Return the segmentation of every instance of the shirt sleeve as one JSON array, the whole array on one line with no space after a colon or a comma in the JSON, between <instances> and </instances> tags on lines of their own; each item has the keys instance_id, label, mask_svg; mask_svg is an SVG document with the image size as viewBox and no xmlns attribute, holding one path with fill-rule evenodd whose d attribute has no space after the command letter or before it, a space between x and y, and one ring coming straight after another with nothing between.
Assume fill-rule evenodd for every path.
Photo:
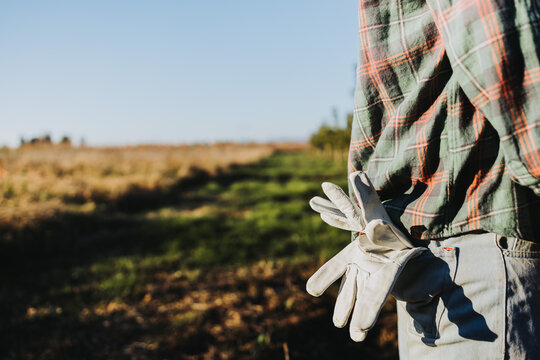
<instances>
[{"instance_id":1,"label":"shirt sleeve","mask_svg":"<svg viewBox=\"0 0 540 360\"><path fill-rule=\"evenodd\" d=\"M540 100L540 17L537 0L427 0L452 67L459 84L471 102L485 117L499 134L501 147L507 167L513 181L530 188L540 195Z\"/></svg>"}]
</instances>

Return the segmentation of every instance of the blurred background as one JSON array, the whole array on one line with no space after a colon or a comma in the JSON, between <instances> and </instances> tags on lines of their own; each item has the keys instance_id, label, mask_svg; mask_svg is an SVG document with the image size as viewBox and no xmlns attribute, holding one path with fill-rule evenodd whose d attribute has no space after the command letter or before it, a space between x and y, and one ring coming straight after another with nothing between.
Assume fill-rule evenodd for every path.
<instances>
[{"instance_id":1,"label":"blurred background","mask_svg":"<svg viewBox=\"0 0 540 360\"><path fill-rule=\"evenodd\" d=\"M306 1L187 0L3 1L0 5L0 275L0 359L324 359L335 358L396 359L395 303L388 302L377 326L361 345L350 341L347 329L334 329L331 320L337 285L318 300L305 293L306 278L350 241L350 234L326 226L308 206L310 197L321 194L320 183L328 180L345 187L357 48L357 2Z\"/></svg>"}]
</instances>

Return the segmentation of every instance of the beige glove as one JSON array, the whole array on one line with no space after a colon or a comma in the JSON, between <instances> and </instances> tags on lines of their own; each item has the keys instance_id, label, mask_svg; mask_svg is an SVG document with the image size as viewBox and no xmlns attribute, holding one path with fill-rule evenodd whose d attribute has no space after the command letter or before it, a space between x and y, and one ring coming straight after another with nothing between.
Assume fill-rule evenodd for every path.
<instances>
[{"instance_id":1,"label":"beige glove","mask_svg":"<svg viewBox=\"0 0 540 360\"><path fill-rule=\"evenodd\" d=\"M414 248L405 235L393 225L367 175L361 171L350 174L349 179L354 195L352 201L337 184L323 183L322 187L329 200L318 197L311 199L310 204L313 209L321 214L321 218L330 225L346 230L361 233L358 237L319 269L307 282L307 292L314 296L319 296L336 280L343 277L341 287L336 301L333 319L335 326L340 327L345 326L351 313L350 334L353 341L363 341L368 330L372 328L399 275L408 261L422 252L426 248Z\"/></svg>"}]
</instances>

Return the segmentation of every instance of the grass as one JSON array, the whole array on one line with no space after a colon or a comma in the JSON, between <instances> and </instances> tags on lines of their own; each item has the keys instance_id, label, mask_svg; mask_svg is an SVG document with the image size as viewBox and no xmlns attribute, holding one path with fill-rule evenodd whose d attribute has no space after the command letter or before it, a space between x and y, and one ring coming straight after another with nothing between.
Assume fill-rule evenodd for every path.
<instances>
[{"instance_id":1,"label":"grass","mask_svg":"<svg viewBox=\"0 0 540 360\"><path fill-rule=\"evenodd\" d=\"M113 203L123 194L134 193L151 192L156 189L170 187L181 179L202 173L214 175L233 165L247 164L267 156L284 145L268 144L241 144L223 144L188 146L141 146L108 148L53 146L48 145L26 146L16 149L0 148L0 221L23 227L47 213L64 210L66 206L76 207L83 204L90 204L98 207Z\"/></svg>"},{"instance_id":2,"label":"grass","mask_svg":"<svg viewBox=\"0 0 540 360\"><path fill-rule=\"evenodd\" d=\"M312 154L305 151L279 151L261 160L214 174L202 172L178 182L151 189L133 188L108 200L100 207L76 206L37 221L26 227L3 225L0 247L0 276L3 286L0 292L0 316L10 321L0 323L0 333L6 345L0 351L1 358L41 359L46 358L283 358L284 344L294 358L324 358L337 353L341 358L361 354L373 358L395 357L395 336L392 315L388 315L389 326L373 331L372 339L363 344L350 343L346 330L334 329L331 324L332 296L313 299L304 292L305 280L324 261L333 255L349 241L349 234L325 225L308 206L308 199L320 193L320 182L329 180L345 187L346 161Z\"/></svg>"}]
</instances>

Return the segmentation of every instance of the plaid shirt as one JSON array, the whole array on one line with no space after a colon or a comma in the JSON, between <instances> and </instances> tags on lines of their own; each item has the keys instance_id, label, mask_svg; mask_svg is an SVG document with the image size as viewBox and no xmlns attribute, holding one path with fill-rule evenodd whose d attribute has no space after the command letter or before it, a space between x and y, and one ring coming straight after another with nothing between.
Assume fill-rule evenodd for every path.
<instances>
[{"instance_id":1,"label":"plaid shirt","mask_svg":"<svg viewBox=\"0 0 540 360\"><path fill-rule=\"evenodd\" d=\"M349 158L349 171L364 170L369 174L392 218L416 239L436 239L473 231L490 231L501 235L540 241L540 198L535 193L540 194L540 71L540 9L536 0L360 0L359 19L360 51L354 104L355 108Z\"/></svg>"}]
</instances>

